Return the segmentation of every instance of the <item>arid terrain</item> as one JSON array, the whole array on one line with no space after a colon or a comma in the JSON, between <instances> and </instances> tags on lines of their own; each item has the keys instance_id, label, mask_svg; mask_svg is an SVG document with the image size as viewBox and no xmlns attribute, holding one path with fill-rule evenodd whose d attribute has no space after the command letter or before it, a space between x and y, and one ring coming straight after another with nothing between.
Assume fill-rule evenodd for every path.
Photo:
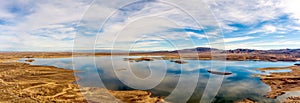
<instances>
[{"instance_id":1,"label":"arid terrain","mask_svg":"<svg viewBox=\"0 0 300 103\"><path fill-rule=\"evenodd\" d=\"M71 83L76 79L73 75L73 71L49 66L34 66L27 64L23 63L11 62L5 63L0 63L0 77L1 75L0 84L1 91L0 102L38 102L55 101L60 102L64 101L69 102L87 102L80 93L79 89L78 89L77 85Z\"/></svg>"},{"instance_id":2,"label":"arid terrain","mask_svg":"<svg viewBox=\"0 0 300 103\"><path fill-rule=\"evenodd\" d=\"M264 68L260 68L258 69L262 71L271 70L289 69L293 70L291 72L273 73L272 73L269 75L259 75L259 78L260 76L262 82L263 82L271 87L271 91L267 94L265 96L269 98L275 98L288 92L296 91L300 91L300 66L291 66L287 67L274 67ZM300 102L300 99L298 99L292 100L290 97L289 99L288 97L287 102L292 103Z\"/></svg>"},{"instance_id":3,"label":"arid terrain","mask_svg":"<svg viewBox=\"0 0 300 103\"><path fill-rule=\"evenodd\" d=\"M137 90L133 91L113 91L102 88L79 88L79 85L73 83L79 78L74 77L74 71L50 66L36 66L18 62L19 58L28 58L28 63L35 60L29 58L64 58L73 56L73 52L1 52L0 55L0 102L73 102L103 102L101 103L118 102L122 101L130 103L132 102L145 103L143 102L154 103L160 101L165 101L160 97L151 97L151 92ZM282 73L273 73L270 75L258 75L264 83L270 86L272 90L265 96L269 98L274 98L290 91L300 91L299 85L300 85L300 66L291 66L289 67L284 67L292 70L292 72ZM227 55L226 60L249 60L270 61L274 62L279 61L299 61L299 55L298 51L292 50L288 51L284 50L280 50L275 52L267 51L234 50L234 51L219 52L221 56ZM173 51L169 52L164 51L160 52L150 52L118 53L76 53L75 56L93 56L116 55L132 55L145 56L146 58L136 60L136 58L131 60L137 61L145 60L146 61L152 61L153 59L146 56L160 56L166 60L178 59L182 58L187 59L212 60L211 49L205 50L200 51L200 50L197 51L198 57L194 53L186 52L190 50ZM261 68L262 71L267 70L281 69L283 68ZM286 100L294 102L293 98L289 98ZM243 101L250 102L249 98ZM180 61L178 62L182 63L185 61ZM98 101L100 97L101 101ZM128 58L129 61L132 59Z\"/></svg>"},{"instance_id":4,"label":"arid terrain","mask_svg":"<svg viewBox=\"0 0 300 103\"><path fill-rule=\"evenodd\" d=\"M163 102L163 99L159 97L150 97L152 93L145 91L140 91L136 90L130 91L113 91L102 88L85 87L79 88L79 85L73 83L79 78L74 77L74 73L76 71L59 68L51 66L41 66L31 65L24 63L17 62L18 58L26 58L30 55L30 58L51 58L70 57L72 53L1 53L0 70L0 102L9 102L28 103L51 102L57 102L82 103L86 102L99 103L114 103L124 101L122 102L135 103L155 103L159 101Z\"/></svg>"},{"instance_id":5,"label":"arid terrain","mask_svg":"<svg viewBox=\"0 0 300 103\"><path fill-rule=\"evenodd\" d=\"M163 58L168 59L176 59L181 58L195 60L212 60L210 59L219 60L225 60L242 61L246 60L265 61L269 61L273 62L280 61L299 61L300 59L300 49L289 49L269 50L264 50L244 49L226 50L222 50L210 48L199 47L197 48L187 49L171 51L167 51L147 52L137 52L127 53L130 55L140 55L147 56L152 55L165 57ZM115 53L117 55L121 53Z\"/></svg>"},{"instance_id":6,"label":"arid terrain","mask_svg":"<svg viewBox=\"0 0 300 103\"><path fill-rule=\"evenodd\" d=\"M116 55L120 55L141 56L160 56L164 59L181 59L179 58L194 60L208 60L215 59L239 61L247 60L264 61L269 61L273 62L280 61L300 61L300 49L290 49L268 50L262 50L246 49L224 50L215 49L211 48L199 47L197 48L187 49L171 51L165 51L143 52L94 52L79 53L65 52L0 52L0 60L16 60L19 58L59 58L63 57L82 56L95 56Z\"/></svg>"}]
</instances>

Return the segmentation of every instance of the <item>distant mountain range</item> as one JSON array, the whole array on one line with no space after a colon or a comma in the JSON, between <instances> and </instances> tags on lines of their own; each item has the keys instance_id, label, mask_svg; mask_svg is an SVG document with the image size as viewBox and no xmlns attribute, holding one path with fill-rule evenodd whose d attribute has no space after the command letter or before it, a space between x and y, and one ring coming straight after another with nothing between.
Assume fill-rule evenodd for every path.
<instances>
[{"instance_id":1,"label":"distant mountain range","mask_svg":"<svg viewBox=\"0 0 300 103\"><path fill-rule=\"evenodd\" d=\"M149 52L145 52L143 53L154 54L164 54L162 55L170 54L174 54L181 53L185 54L194 53L198 53L199 58L206 59L211 58L212 51L217 51L217 52L226 54L226 59L229 60L256 60L275 61L300 61L300 49L287 49L269 50L265 50L247 49L243 49L225 50L221 50L213 48L202 47L198 47L196 48L186 49L171 51L163 51Z\"/></svg>"},{"instance_id":2,"label":"distant mountain range","mask_svg":"<svg viewBox=\"0 0 300 103\"><path fill-rule=\"evenodd\" d=\"M240 49L226 50L222 50L213 48L203 47L198 47L196 48L186 49L171 51L154 51L157 52L179 52L183 53L192 52L198 51L196 52L204 52L219 51L230 53L253 53L270 54L295 54L300 53L300 49L280 49L264 50L248 49Z\"/></svg>"},{"instance_id":3,"label":"distant mountain range","mask_svg":"<svg viewBox=\"0 0 300 103\"><path fill-rule=\"evenodd\" d=\"M197 47L195 48L185 49L170 51L132 51L129 53L146 54L157 54L176 53L195 53L195 52L209 55L211 51L218 51L222 53L226 53L228 55L246 55L265 56L278 57L278 56L286 58L300 58L300 49L281 49L265 50L247 49L240 49L226 50L222 50L214 48L204 47ZM76 52L83 52L90 53L88 52L105 53L111 53L109 52L116 53L126 53L129 51L119 50L112 50L114 51L108 50L84 50Z\"/></svg>"},{"instance_id":4,"label":"distant mountain range","mask_svg":"<svg viewBox=\"0 0 300 103\"><path fill-rule=\"evenodd\" d=\"M220 51L230 53L253 53L270 54L295 54L300 53L300 49L281 49L265 50L247 49L240 49L226 50L222 50L213 48L205 47L197 47L195 48L185 49L170 51L130 51L130 52L147 53L175 53L179 52L183 53L196 52L202 53L203 52ZM111 53L109 52L118 53L126 53L129 51L127 50L77 50L73 52L91 53L93 52L100 53ZM36 52L34 51L0 51L1 52ZM72 52L72 50L67 50L65 51L50 51L53 52ZM35 51L38 52L48 52L46 51Z\"/></svg>"},{"instance_id":5,"label":"distant mountain range","mask_svg":"<svg viewBox=\"0 0 300 103\"><path fill-rule=\"evenodd\" d=\"M213 55L212 54L216 52L223 54L226 54L226 60L245 60L266 61L270 61L274 62L279 61L300 61L300 49L287 49L267 50L246 49L222 50L214 48L202 47L198 47L196 48L185 49L170 51L130 51L129 55L135 56L133 55L140 56L164 56L166 60L166 58L171 58L175 59L182 58L194 59L207 60L213 59ZM112 52L109 50L95 50L97 56L98 55L111 55L109 54L118 55L128 55L128 52L128 51L117 50L113 50ZM87 53L90 52L94 52L94 50L89 50L91 51L76 51L79 52L83 52ZM194 53L198 53L198 55L192 54ZM215 55L214 55L215 58L217 56Z\"/></svg>"}]
</instances>

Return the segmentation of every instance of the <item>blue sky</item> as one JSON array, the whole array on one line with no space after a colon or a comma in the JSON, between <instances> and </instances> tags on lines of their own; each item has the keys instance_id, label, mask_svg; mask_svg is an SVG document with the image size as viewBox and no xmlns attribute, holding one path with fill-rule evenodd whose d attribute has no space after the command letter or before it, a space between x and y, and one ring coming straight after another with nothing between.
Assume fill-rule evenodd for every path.
<instances>
[{"instance_id":1,"label":"blue sky","mask_svg":"<svg viewBox=\"0 0 300 103\"><path fill-rule=\"evenodd\" d=\"M84 50L89 49L95 49L108 50L112 49L117 50L141 50L145 51L152 50L170 50L197 47L214 47L210 44L217 43L224 43L224 49L230 49L244 48L253 49L273 49L300 48L300 15L299 0L238 0L240 1L232 0L167 0L162 1L156 0L142 0L138 2L132 2L135 0L110 0L108 3L107 0L45 0L41 1L29 0L0 0L0 51L51 51L72 50L76 45L80 49ZM217 35L221 38L216 39L210 39ZM197 23L195 19L200 22Z\"/></svg>"}]
</instances>

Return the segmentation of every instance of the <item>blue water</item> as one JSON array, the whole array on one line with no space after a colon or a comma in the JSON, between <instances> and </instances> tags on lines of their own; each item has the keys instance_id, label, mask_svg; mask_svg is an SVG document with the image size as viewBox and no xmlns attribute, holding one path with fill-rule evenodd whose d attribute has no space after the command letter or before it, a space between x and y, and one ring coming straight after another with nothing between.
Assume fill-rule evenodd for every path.
<instances>
[{"instance_id":1,"label":"blue water","mask_svg":"<svg viewBox=\"0 0 300 103\"><path fill-rule=\"evenodd\" d=\"M213 102L218 103L229 103L246 98L250 98L260 102L279 102L279 100L266 98L263 95L270 91L270 87L260 81L259 78L253 76L253 74L264 74L263 72L256 70L257 68L274 67L279 67L292 66L296 62L277 62L255 61L227 61L195 60L186 60L188 64L177 64L168 60L160 60L137 62L122 61L124 57L118 56L112 57L108 56L106 57L87 57L65 58L41 59L34 59L36 60L30 64L35 65L46 65L69 69L80 70L75 75L81 79L77 83L82 86L91 87L104 87L113 90L123 90L144 89L152 92L154 96L159 96L168 97L173 90L174 92L176 85L182 83L184 88L180 88L180 92L175 95L168 98L168 101L175 102L182 100L180 97L186 93L184 91L192 90L192 96L188 102L193 103L198 103L200 100L210 77L212 81L213 79L221 77L216 75L210 74L206 71L211 69L212 63L221 65L213 68L212 69L219 71L223 71L221 64L226 63L225 72L231 72L234 74L224 76L222 84ZM289 72L289 69L279 71L270 71L266 73L277 72ZM151 74L153 78L145 81L139 79L147 79ZM126 71L131 71L136 76L131 76ZM208 86L208 88L217 89L213 86ZM193 85L197 85L195 89L193 89ZM161 74L165 77L160 78ZM183 82L178 81L182 79Z\"/></svg>"}]
</instances>

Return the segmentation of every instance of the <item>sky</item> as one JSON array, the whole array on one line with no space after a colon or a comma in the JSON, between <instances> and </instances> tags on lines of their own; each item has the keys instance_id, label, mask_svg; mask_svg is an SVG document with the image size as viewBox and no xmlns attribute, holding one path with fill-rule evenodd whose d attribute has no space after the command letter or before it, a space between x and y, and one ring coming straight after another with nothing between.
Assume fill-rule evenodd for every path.
<instances>
[{"instance_id":1,"label":"sky","mask_svg":"<svg viewBox=\"0 0 300 103\"><path fill-rule=\"evenodd\" d=\"M267 50L272 49L300 48L300 35L299 37L300 30L300 0L200 0L108 0L29 0L0 0L0 51L54 51L89 50L93 49L102 50L139 50L144 51L171 50L198 47L217 47L222 46L221 49L233 49L242 48ZM213 44L223 44L217 46Z\"/></svg>"}]
</instances>

